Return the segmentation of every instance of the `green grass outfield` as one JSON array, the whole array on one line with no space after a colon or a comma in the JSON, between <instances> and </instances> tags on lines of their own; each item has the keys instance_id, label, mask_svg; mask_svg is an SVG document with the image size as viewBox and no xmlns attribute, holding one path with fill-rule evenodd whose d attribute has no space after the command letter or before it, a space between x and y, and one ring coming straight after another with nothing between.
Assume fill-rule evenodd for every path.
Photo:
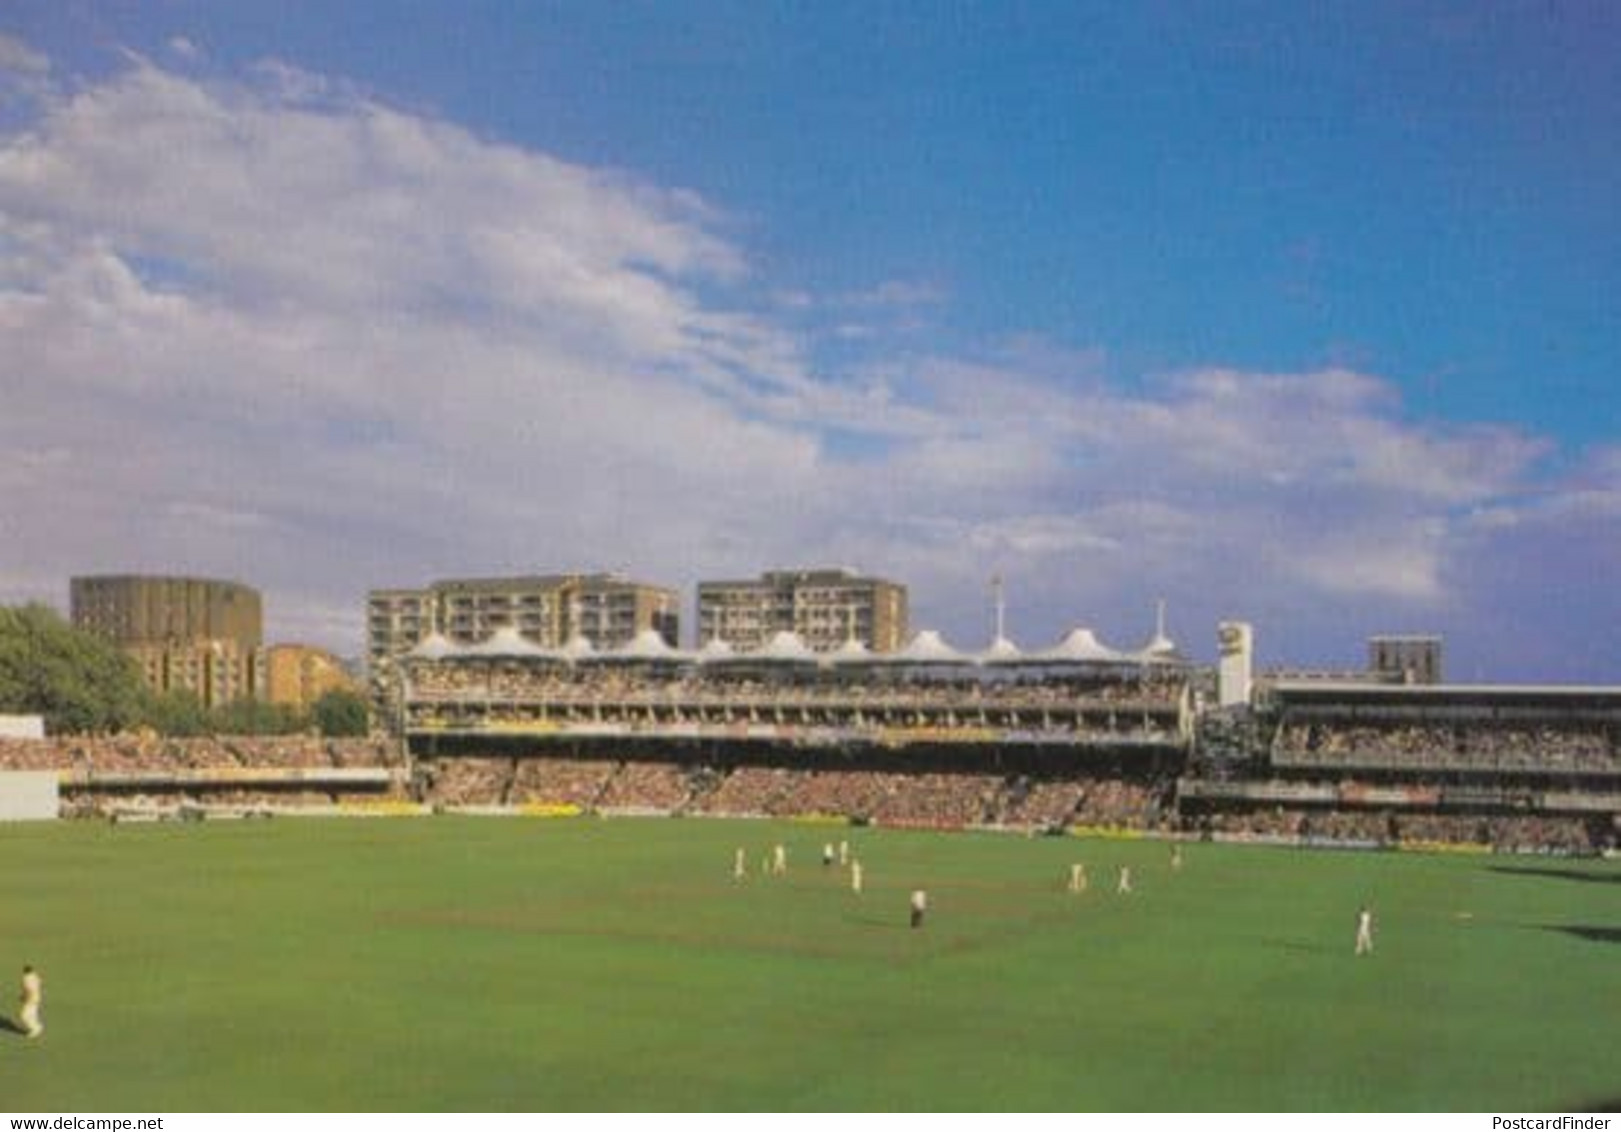
<instances>
[{"instance_id":1,"label":"green grass outfield","mask_svg":"<svg viewBox=\"0 0 1621 1132\"><path fill-rule=\"evenodd\" d=\"M1612 1104L1621 1096L1621 868L1616 863L1190 845L1177 875L1163 843L866 830L754 821L434 818L128 826L80 823L0 826L0 969L11 997L24 961L46 977L45 1036L34 1043L0 1030L0 1108L14 1112L242 1110L1090 1110L1542 1110ZM867 866L864 896L818 862L821 842L847 836ZM1352 958L1355 910L1366 899L1379 915L1378 953ZM777 839L791 849L787 878L760 877L757 859ZM907 893L921 884L931 893L930 920L920 932L906 927ZM1070 862L1087 862L1093 890L1078 898L1063 891ZM734 847L748 848L752 874L740 884L730 877ZM1115 869L1132 864L1137 892L1114 895Z\"/></svg>"}]
</instances>

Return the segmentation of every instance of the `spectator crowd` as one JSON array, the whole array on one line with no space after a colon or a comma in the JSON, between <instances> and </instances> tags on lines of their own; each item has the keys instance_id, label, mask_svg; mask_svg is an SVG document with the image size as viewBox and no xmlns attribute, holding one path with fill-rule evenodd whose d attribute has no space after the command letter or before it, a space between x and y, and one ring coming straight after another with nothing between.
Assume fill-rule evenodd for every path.
<instances>
[{"instance_id":1,"label":"spectator crowd","mask_svg":"<svg viewBox=\"0 0 1621 1132\"><path fill-rule=\"evenodd\" d=\"M65 814L90 816L144 808L294 808L409 800L440 808L554 806L589 812L825 818L894 826L1171 831L1309 843L1482 846L1507 851L1558 853L1591 851L1616 844L1615 816L1600 802L1621 794L1616 735L1602 726L1285 722L1262 749L1271 757L1268 773L1315 787L1280 806L1240 791L1197 803L1178 795L1178 776L1191 772L1181 759L1128 746L1020 755L1015 766L1003 766L993 749L929 756L867 748L853 758L844 752L758 745L749 756L710 746L686 758L655 740L572 745L466 740L454 754L431 750L413 761L393 738L329 739L302 736L167 738L150 734L0 740L0 769L57 773ZM623 672L560 676L548 696L645 695ZM739 677L725 692L731 702L822 694L801 688L778 688ZM859 691L846 687L826 691L827 696L960 696L942 688ZM669 699L718 694L714 685L689 678L664 689ZM1039 694L986 686L985 697Z\"/></svg>"},{"instance_id":2,"label":"spectator crowd","mask_svg":"<svg viewBox=\"0 0 1621 1132\"><path fill-rule=\"evenodd\" d=\"M1531 727L1507 726L1485 721L1450 726L1389 724L1381 725L1285 722L1278 731L1271 755L1273 764L1282 767L1336 766L1374 766L1444 770L1528 771L1555 773L1613 773L1621 769L1614 736L1601 726L1579 724Z\"/></svg>"},{"instance_id":3,"label":"spectator crowd","mask_svg":"<svg viewBox=\"0 0 1621 1132\"><path fill-rule=\"evenodd\" d=\"M1048 780L989 772L755 765L722 766L606 757L594 759L461 754L422 761L417 776L426 801L445 807L518 806L528 804L571 806L587 811L778 817L827 817L895 826L948 829L1008 825L1053 828L1075 825L1139 830L1159 827L1169 819L1168 782L1158 779L1132 780L1100 774Z\"/></svg>"}]
</instances>

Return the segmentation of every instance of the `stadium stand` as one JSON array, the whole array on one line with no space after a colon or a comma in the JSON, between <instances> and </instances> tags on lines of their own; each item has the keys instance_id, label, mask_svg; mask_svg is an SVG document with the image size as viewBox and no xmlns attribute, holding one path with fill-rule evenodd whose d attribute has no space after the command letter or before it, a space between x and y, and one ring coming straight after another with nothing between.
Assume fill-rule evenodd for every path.
<instances>
[{"instance_id":1,"label":"stadium stand","mask_svg":"<svg viewBox=\"0 0 1621 1132\"><path fill-rule=\"evenodd\" d=\"M856 665L574 661L549 654L534 657L450 656L408 660L396 712L400 736L335 742L305 737L166 739L154 736L0 740L0 769L58 772L64 814L287 812L412 802L426 809L793 817L911 827L1107 831L1380 847L1462 847L1510 852L1585 853L1614 849L1621 806L1621 689L1541 689L1273 681L1248 706L1196 712L1198 674L1185 665L1106 663Z\"/></svg>"},{"instance_id":2,"label":"stadium stand","mask_svg":"<svg viewBox=\"0 0 1621 1132\"><path fill-rule=\"evenodd\" d=\"M610 760L591 760L526 757L518 762L513 784L512 799L519 803L566 805L587 809L594 808L610 778L617 771L617 764Z\"/></svg>"},{"instance_id":3,"label":"stadium stand","mask_svg":"<svg viewBox=\"0 0 1621 1132\"><path fill-rule=\"evenodd\" d=\"M1198 676L1185 666L1098 664L896 666L811 664L706 666L690 659L647 665L483 656L437 657L409 664L400 714L411 749L441 763L492 749L511 753L519 769L511 791L485 785L480 800L567 803L583 810L832 818L891 825L1168 832L1347 845L1466 845L1525 851L1592 851L1613 846L1621 770L1617 757L1621 691L1426 688L1323 683L1271 686L1252 711L1195 713L1193 690Z\"/></svg>"},{"instance_id":4,"label":"stadium stand","mask_svg":"<svg viewBox=\"0 0 1621 1132\"><path fill-rule=\"evenodd\" d=\"M106 737L0 741L0 770L53 770L59 774L62 811L67 816L122 816L186 814L205 817L406 801L411 783L398 742L384 739L346 740L276 737L253 738L223 737L172 739L143 734Z\"/></svg>"},{"instance_id":5,"label":"stadium stand","mask_svg":"<svg viewBox=\"0 0 1621 1132\"><path fill-rule=\"evenodd\" d=\"M1224 765L1224 774L1202 773L1198 760L1177 786L1183 827L1212 833L1389 846L1461 846L1510 852L1597 852L1615 848L1621 800L1621 689L1390 685L1281 682L1268 690L1254 710L1254 748L1246 759Z\"/></svg>"}]
</instances>

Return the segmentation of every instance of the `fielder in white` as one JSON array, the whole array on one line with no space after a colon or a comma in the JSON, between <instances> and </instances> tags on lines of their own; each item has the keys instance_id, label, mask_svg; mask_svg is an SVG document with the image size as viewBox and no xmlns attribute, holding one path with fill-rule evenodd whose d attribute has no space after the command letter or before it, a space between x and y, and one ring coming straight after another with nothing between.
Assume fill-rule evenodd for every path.
<instances>
[{"instance_id":1,"label":"fielder in white","mask_svg":"<svg viewBox=\"0 0 1621 1132\"><path fill-rule=\"evenodd\" d=\"M1373 914L1366 905L1359 909L1357 916L1357 922L1354 955L1359 956L1373 953Z\"/></svg>"},{"instance_id":2,"label":"fielder in white","mask_svg":"<svg viewBox=\"0 0 1621 1132\"><path fill-rule=\"evenodd\" d=\"M25 965L22 970L19 1018L20 1024L27 1038L38 1038L43 1032L43 1025L40 1018L40 1011L42 1003L42 981L38 972L31 965Z\"/></svg>"}]
</instances>

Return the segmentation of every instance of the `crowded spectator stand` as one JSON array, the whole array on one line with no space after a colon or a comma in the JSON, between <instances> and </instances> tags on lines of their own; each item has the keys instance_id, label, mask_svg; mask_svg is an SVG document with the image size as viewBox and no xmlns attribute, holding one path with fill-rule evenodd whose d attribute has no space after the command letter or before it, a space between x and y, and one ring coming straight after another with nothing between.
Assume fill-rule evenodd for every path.
<instances>
[{"instance_id":1,"label":"crowded spectator stand","mask_svg":"<svg viewBox=\"0 0 1621 1132\"><path fill-rule=\"evenodd\" d=\"M1614 849L1621 803L1621 688L1385 685L1366 682L1282 681L1270 687L1255 709L1256 750L1237 775L1190 774L1177 784L1181 822L1192 831L1320 843L1351 843L1391 847L1459 846L1507 852L1593 852Z\"/></svg>"},{"instance_id":2,"label":"crowded spectator stand","mask_svg":"<svg viewBox=\"0 0 1621 1132\"><path fill-rule=\"evenodd\" d=\"M1077 630L1050 649L1027 654L1002 635L981 654L964 654L933 632L920 633L900 652L877 655L852 639L830 653L816 653L793 633L778 633L757 650L739 651L713 640L696 651L676 650L654 634L644 634L618 650L542 649L507 631L471 647L429 637L405 660L400 713L424 797L446 807L559 806L591 811L830 817L861 822L943 828L1019 823L1061 827L1076 820L1138 829L1167 820L1166 794L1190 739L1188 666L1164 652L1149 656L1109 651L1087 630Z\"/></svg>"},{"instance_id":3,"label":"crowded spectator stand","mask_svg":"<svg viewBox=\"0 0 1621 1132\"><path fill-rule=\"evenodd\" d=\"M409 802L410 778L399 743L392 738L330 739L302 736L168 738L149 733L0 741L0 770L55 771L65 815L121 818L194 816L249 816L321 809L357 811L380 806L399 806Z\"/></svg>"},{"instance_id":4,"label":"crowded spectator stand","mask_svg":"<svg viewBox=\"0 0 1621 1132\"><path fill-rule=\"evenodd\" d=\"M552 650L507 627L470 646L430 634L403 660L392 734L357 740L280 737L171 739L155 735L0 739L0 769L57 774L63 813L76 817L447 811L782 817L932 829L976 828L1200 836L1287 844L1581 854L1614 849L1621 803L1621 689L1390 685L1364 681L1271 681L1250 704L1196 711L1200 675L1160 636L1137 652L1114 651L1080 628L1047 649L1026 652L1000 633L984 651L966 654L934 633L921 633L902 651L877 655L853 640L822 654L787 632L748 652L714 641L682 651L651 632L602 651L581 635Z\"/></svg>"}]
</instances>

